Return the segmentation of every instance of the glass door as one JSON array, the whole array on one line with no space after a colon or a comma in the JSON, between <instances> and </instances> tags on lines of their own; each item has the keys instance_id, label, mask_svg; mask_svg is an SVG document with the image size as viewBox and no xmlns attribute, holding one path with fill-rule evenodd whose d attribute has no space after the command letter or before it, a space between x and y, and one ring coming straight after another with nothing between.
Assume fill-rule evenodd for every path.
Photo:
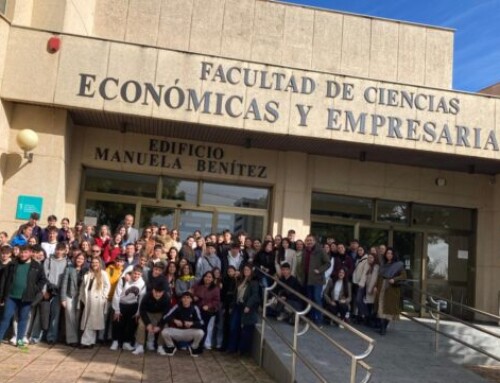
<instances>
[{"instance_id":1,"label":"glass door","mask_svg":"<svg viewBox=\"0 0 500 383\"><path fill-rule=\"evenodd\" d=\"M422 266L423 234L418 232L393 231L393 246L399 255L399 259L404 263L408 279L402 290L402 304L403 310L410 314L417 314L421 313L422 303L422 297L418 290L421 290Z\"/></svg>"},{"instance_id":2,"label":"glass door","mask_svg":"<svg viewBox=\"0 0 500 383\"><path fill-rule=\"evenodd\" d=\"M311 225L311 233L316 236L318 242L325 243L327 238L334 238L337 243L340 242L348 244L349 241L354 238L355 229L354 225L346 225L329 223L317 222L313 222Z\"/></svg>"},{"instance_id":3,"label":"glass door","mask_svg":"<svg viewBox=\"0 0 500 383\"><path fill-rule=\"evenodd\" d=\"M389 233L387 229L374 228L370 227L360 227L359 234L359 239L361 246L363 246L367 252L373 246L377 247L382 244L387 244L389 239Z\"/></svg>"},{"instance_id":4,"label":"glass door","mask_svg":"<svg viewBox=\"0 0 500 383\"><path fill-rule=\"evenodd\" d=\"M86 202L84 213L85 220L90 222L90 219L94 219L92 223L88 223L97 226L96 230L103 225L107 225L113 233L120 225L121 225L126 214L135 214L135 204L120 202L102 201L89 199Z\"/></svg>"},{"instance_id":5,"label":"glass door","mask_svg":"<svg viewBox=\"0 0 500 383\"><path fill-rule=\"evenodd\" d=\"M471 272L473 263L472 252L470 246L470 236L457 234L429 233L426 239L426 257L424 283L426 288L429 292L451 300L458 303L469 304L472 292L468 285L473 285L473 275ZM448 306L447 311L456 316L463 317L468 313L462 311L458 305L456 307Z\"/></svg>"},{"instance_id":6,"label":"glass door","mask_svg":"<svg viewBox=\"0 0 500 383\"><path fill-rule=\"evenodd\" d=\"M176 214L176 210L172 208L161 207L147 206L141 206L140 219L140 228L143 229L147 226L152 224L161 225L166 225L168 228L170 230L175 227L176 220L175 218Z\"/></svg>"},{"instance_id":7,"label":"glass door","mask_svg":"<svg viewBox=\"0 0 500 383\"><path fill-rule=\"evenodd\" d=\"M188 236L193 234L195 230L200 230L202 235L205 236L212 232L213 220L213 213L209 212L192 210L180 210L179 218L179 222L178 226L180 238L183 240Z\"/></svg>"}]
</instances>

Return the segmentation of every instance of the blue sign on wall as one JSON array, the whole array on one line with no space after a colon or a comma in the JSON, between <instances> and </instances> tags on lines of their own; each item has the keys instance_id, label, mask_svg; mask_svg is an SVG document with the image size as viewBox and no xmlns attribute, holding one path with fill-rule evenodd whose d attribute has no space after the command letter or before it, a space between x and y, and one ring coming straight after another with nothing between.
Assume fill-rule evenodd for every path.
<instances>
[{"instance_id":1,"label":"blue sign on wall","mask_svg":"<svg viewBox=\"0 0 500 383\"><path fill-rule=\"evenodd\" d=\"M16 214L16 219L20 219L24 220L29 219L31 214L35 212L39 213L41 216L42 212L43 199L42 197L21 195L18 198Z\"/></svg>"}]
</instances>

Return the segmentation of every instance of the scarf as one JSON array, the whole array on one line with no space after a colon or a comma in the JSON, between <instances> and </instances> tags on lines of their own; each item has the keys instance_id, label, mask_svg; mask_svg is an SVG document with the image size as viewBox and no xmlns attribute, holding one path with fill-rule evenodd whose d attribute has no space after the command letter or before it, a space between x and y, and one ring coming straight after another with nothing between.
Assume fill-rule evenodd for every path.
<instances>
[{"instance_id":1,"label":"scarf","mask_svg":"<svg viewBox=\"0 0 500 383\"><path fill-rule=\"evenodd\" d=\"M400 274L404 267L404 266L403 262L397 261L398 262L386 263L380 267L380 275L385 279L391 279Z\"/></svg>"},{"instance_id":2,"label":"scarf","mask_svg":"<svg viewBox=\"0 0 500 383\"><path fill-rule=\"evenodd\" d=\"M179 279L184 282L188 282L193 280L194 279L196 278L192 275L183 275L178 278Z\"/></svg>"}]
</instances>

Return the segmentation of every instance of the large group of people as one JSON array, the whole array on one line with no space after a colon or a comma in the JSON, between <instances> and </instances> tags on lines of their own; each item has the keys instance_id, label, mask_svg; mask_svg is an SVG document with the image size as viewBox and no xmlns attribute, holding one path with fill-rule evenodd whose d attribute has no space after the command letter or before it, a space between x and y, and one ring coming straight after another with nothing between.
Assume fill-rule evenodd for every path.
<instances>
[{"instance_id":1,"label":"large group of people","mask_svg":"<svg viewBox=\"0 0 500 383\"><path fill-rule=\"evenodd\" d=\"M250 352L254 330L261 309L263 289L278 278L281 282L275 292L278 298L266 311L280 321L294 322L293 310L300 310L304 304L301 294L306 296L332 314L335 320L323 315L321 310L311 309L310 319L319 325L354 322L377 328L381 334L385 334L389 320L397 318L400 310L400 284L406 277L403 263L399 262L394 250L383 245L366 249L355 239L346 244L338 242L332 237L320 244L312 234L298 240L294 230L289 230L286 236L266 235L264 239L250 237L244 232L233 233L229 230L206 235L197 230L181 242L178 230L152 223L140 232L134 227L134 216L125 215L122 224L113 230L104 224L98 228L78 222L72 228L69 219L63 217L58 228L56 216L51 215L45 228L38 227L39 215L33 212L30 219L11 235L0 232L0 340L6 339L20 348L40 342L51 344L62 342L74 347L91 348L97 344L109 344L111 350L123 349L139 355L147 351L172 356L180 349L186 349L195 358L208 349L244 354Z\"/></svg>"}]
</instances>

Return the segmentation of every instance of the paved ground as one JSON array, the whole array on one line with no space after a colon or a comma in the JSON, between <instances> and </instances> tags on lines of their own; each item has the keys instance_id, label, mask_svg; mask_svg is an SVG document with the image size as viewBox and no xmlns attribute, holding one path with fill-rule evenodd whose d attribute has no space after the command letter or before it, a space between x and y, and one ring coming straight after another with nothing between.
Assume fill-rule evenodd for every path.
<instances>
[{"instance_id":1,"label":"paved ground","mask_svg":"<svg viewBox=\"0 0 500 383\"><path fill-rule=\"evenodd\" d=\"M114 352L105 347L88 350L79 350L60 345L51 347L44 345L30 346L26 352L4 343L0 347L0 383L39 383L43 382L58 383L109 383L113 382L176 383L250 383L254 382L263 383L274 383L251 359L231 356L216 352L205 352L200 358L193 358L184 351L178 351L174 357L162 357L155 354L147 354L141 357L137 357L126 351Z\"/></svg>"}]
</instances>

